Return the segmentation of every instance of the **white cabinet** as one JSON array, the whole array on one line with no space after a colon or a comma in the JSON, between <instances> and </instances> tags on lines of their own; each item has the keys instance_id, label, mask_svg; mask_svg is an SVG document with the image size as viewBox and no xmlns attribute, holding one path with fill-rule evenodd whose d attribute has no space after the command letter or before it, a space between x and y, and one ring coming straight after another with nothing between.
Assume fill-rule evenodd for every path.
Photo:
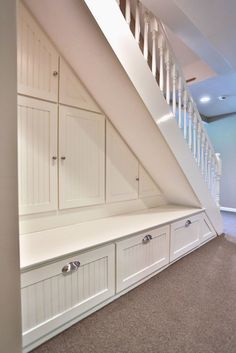
<instances>
[{"instance_id":1,"label":"white cabinet","mask_svg":"<svg viewBox=\"0 0 236 353\"><path fill-rule=\"evenodd\" d=\"M142 198L148 197L151 196L160 195L161 193L160 189L158 187L147 172L142 166L143 165L139 164L139 197Z\"/></svg>"},{"instance_id":2,"label":"white cabinet","mask_svg":"<svg viewBox=\"0 0 236 353\"><path fill-rule=\"evenodd\" d=\"M58 329L60 326L67 323L115 294L114 267L114 245L112 244L52 263L44 265L38 268L22 273L21 279L22 287L22 312L23 342L24 348L28 351L27 346ZM70 264L72 271L67 273L62 273L62 268L68 264ZM76 266L72 265L76 261Z\"/></svg>"},{"instance_id":3,"label":"white cabinet","mask_svg":"<svg viewBox=\"0 0 236 353\"><path fill-rule=\"evenodd\" d=\"M118 242L116 244L117 251L116 256L117 280L117 292L120 292L133 284L141 280L153 272L168 264L169 262L169 226L164 226L135 236L133 236Z\"/></svg>"},{"instance_id":4,"label":"white cabinet","mask_svg":"<svg viewBox=\"0 0 236 353\"><path fill-rule=\"evenodd\" d=\"M39 26L29 12L21 2L19 2L18 33L18 53L17 57L18 69L18 93L52 101L57 101L58 97L58 60L59 56L57 52L46 35Z\"/></svg>"},{"instance_id":5,"label":"white cabinet","mask_svg":"<svg viewBox=\"0 0 236 353\"><path fill-rule=\"evenodd\" d=\"M60 158L59 179L60 209L100 204L105 202L105 118L103 115L65 106L60 106L59 111L59 154Z\"/></svg>"},{"instance_id":6,"label":"white cabinet","mask_svg":"<svg viewBox=\"0 0 236 353\"><path fill-rule=\"evenodd\" d=\"M71 68L65 61L63 58L60 58L60 76L59 99L59 103L64 104L71 106L77 107L83 109L97 112L101 112L99 108L95 102L91 97L77 76Z\"/></svg>"},{"instance_id":7,"label":"white cabinet","mask_svg":"<svg viewBox=\"0 0 236 353\"><path fill-rule=\"evenodd\" d=\"M129 148L111 124L107 121L106 138L106 201L109 202L131 200L138 198L138 161Z\"/></svg>"},{"instance_id":8,"label":"white cabinet","mask_svg":"<svg viewBox=\"0 0 236 353\"><path fill-rule=\"evenodd\" d=\"M200 244L201 230L202 216L203 215L200 214L175 222L171 224L170 250L170 262L176 259L195 248Z\"/></svg>"},{"instance_id":9,"label":"white cabinet","mask_svg":"<svg viewBox=\"0 0 236 353\"><path fill-rule=\"evenodd\" d=\"M56 104L19 96L18 99L18 160L19 198L19 210L20 214L26 214L53 210L57 208L57 118L57 108Z\"/></svg>"}]
</instances>

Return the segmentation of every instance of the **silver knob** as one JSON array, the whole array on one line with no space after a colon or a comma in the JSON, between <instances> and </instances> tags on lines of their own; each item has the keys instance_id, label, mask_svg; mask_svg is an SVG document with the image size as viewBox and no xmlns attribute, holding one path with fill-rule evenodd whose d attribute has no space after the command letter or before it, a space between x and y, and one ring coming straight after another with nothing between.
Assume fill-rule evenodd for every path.
<instances>
[{"instance_id":1,"label":"silver knob","mask_svg":"<svg viewBox=\"0 0 236 353\"><path fill-rule=\"evenodd\" d=\"M150 235L147 235L150 241L151 239L152 241L152 235L148 234Z\"/></svg>"},{"instance_id":2,"label":"silver knob","mask_svg":"<svg viewBox=\"0 0 236 353\"><path fill-rule=\"evenodd\" d=\"M67 157L63 156L62 155L61 160L65 160L66 158Z\"/></svg>"},{"instance_id":3,"label":"silver knob","mask_svg":"<svg viewBox=\"0 0 236 353\"><path fill-rule=\"evenodd\" d=\"M150 236L149 235L145 235L143 239L142 240L143 243L145 244L149 242L150 240Z\"/></svg>"},{"instance_id":4,"label":"silver knob","mask_svg":"<svg viewBox=\"0 0 236 353\"><path fill-rule=\"evenodd\" d=\"M52 158L53 160L57 160L57 156L53 156Z\"/></svg>"},{"instance_id":5,"label":"silver knob","mask_svg":"<svg viewBox=\"0 0 236 353\"><path fill-rule=\"evenodd\" d=\"M62 273L65 273L63 274L68 273L74 271L76 271L80 266L80 262L78 261L74 261L72 262L71 262L65 265L62 269Z\"/></svg>"},{"instance_id":6,"label":"silver knob","mask_svg":"<svg viewBox=\"0 0 236 353\"><path fill-rule=\"evenodd\" d=\"M54 70L56 71L53 71L53 75L55 78L58 74L58 71Z\"/></svg>"},{"instance_id":7,"label":"silver knob","mask_svg":"<svg viewBox=\"0 0 236 353\"><path fill-rule=\"evenodd\" d=\"M185 227L189 227L190 226L192 222L189 220L187 220L185 224Z\"/></svg>"}]
</instances>

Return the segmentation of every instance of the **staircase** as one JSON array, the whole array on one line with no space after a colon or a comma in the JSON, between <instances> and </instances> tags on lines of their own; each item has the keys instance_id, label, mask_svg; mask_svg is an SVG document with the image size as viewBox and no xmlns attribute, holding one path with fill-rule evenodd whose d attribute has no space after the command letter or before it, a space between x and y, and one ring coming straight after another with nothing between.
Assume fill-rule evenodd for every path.
<instances>
[{"instance_id":1,"label":"staircase","mask_svg":"<svg viewBox=\"0 0 236 353\"><path fill-rule=\"evenodd\" d=\"M80 2L76 0L46 1L26 0L26 2L64 56L84 83L104 112L116 127L147 170L160 187L170 203L180 204L205 208L211 222L218 234L222 233L222 227L219 204L220 158L215 152L203 125L200 115L188 89L182 72L171 48L163 25L140 1L132 0L118 2L114 0L103 0L102 2L91 0ZM57 8L57 16L54 15Z\"/></svg>"}]
</instances>

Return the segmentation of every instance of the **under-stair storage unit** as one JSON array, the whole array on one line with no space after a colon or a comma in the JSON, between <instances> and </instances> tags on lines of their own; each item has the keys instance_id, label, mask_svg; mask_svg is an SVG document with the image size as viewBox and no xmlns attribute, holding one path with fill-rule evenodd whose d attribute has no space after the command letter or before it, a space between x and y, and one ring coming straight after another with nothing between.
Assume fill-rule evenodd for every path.
<instances>
[{"instance_id":1,"label":"under-stair storage unit","mask_svg":"<svg viewBox=\"0 0 236 353\"><path fill-rule=\"evenodd\" d=\"M18 147L19 203L19 210L20 214L44 212L57 209L57 104L26 97L18 96Z\"/></svg>"},{"instance_id":2,"label":"under-stair storage unit","mask_svg":"<svg viewBox=\"0 0 236 353\"><path fill-rule=\"evenodd\" d=\"M115 294L114 267L115 254L114 245L111 244L91 251L80 253L54 262L41 265L34 269L23 272L21 277L22 285L22 309L23 341L26 351L28 345L34 345L35 340L39 344L41 338L53 331L65 323L70 321L109 298Z\"/></svg>"},{"instance_id":3,"label":"under-stair storage unit","mask_svg":"<svg viewBox=\"0 0 236 353\"><path fill-rule=\"evenodd\" d=\"M104 203L105 201L105 135L105 118L103 115L74 108L65 106L60 106L59 111L59 148L60 154L59 183L60 205L60 209L91 205Z\"/></svg>"},{"instance_id":4,"label":"under-stair storage unit","mask_svg":"<svg viewBox=\"0 0 236 353\"><path fill-rule=\"evenodd\" d=\"M169 225L155 229L140 234L118 242L116 244L117 253L116 257L117 279L117 293L127 288L133 284L141 280L153 272L163 267L169 263Z\"/></svg>"}]
</instances>

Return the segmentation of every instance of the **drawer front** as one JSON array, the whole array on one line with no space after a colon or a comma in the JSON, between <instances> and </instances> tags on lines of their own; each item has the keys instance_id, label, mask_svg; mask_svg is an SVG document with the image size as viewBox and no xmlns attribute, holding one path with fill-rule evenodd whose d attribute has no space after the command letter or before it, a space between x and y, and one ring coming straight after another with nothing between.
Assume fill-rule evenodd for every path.
<instances>
[{"instance_id":1,"label":"drawer front","mask_svg":"<svg viewBox=\"0 0 236 353\"><path fill-rule=\"evenodd\" d=\"M115 251L115 247L113 244L100 248L38 268L22 274L22 314L23 336L23 345L26 347L57 328L114 295L115 291L115 271L114 267ZM67 264L74 261L80 261L80 267L76 270L63 274L61 269Z\"/></svg>"},{"instance_id":2,"label":"drawer front","mask_svg":"<svg viewBox=\"0 0 236 353\"><path fill-rule=\"evenodd\" d=\"M117 260L117 292L121 291L144 278L148 275L169 263L169 226L165 226L136 236L130 236L132 237L116 243L117 255L116 262ZM147 240L146 235L152 236L152 240Z\"/></svg>"},{"instance_id":3,"label":"drawer front","mask_svg":"<svg viewBox=\"0 0 236 353\"><path fill-rule=\"evenodd\" d=\"M200 244L201 228L201 214L200 214L172 223L171 225L170 248L170 262L178 258L196 247Z\"/></svg>"},{"instance_id":4,"label":"drawer front","mask_svg":"<svg viewBox=\"0 0 236 353\"><path fill-rule=\"evenodd\" d=\"M216 233L214 229L208 219L204 212L201 218L201 235L200 240L202 244L211 238L213 238L216 234Z\"/></svg>"}]
</instances>

